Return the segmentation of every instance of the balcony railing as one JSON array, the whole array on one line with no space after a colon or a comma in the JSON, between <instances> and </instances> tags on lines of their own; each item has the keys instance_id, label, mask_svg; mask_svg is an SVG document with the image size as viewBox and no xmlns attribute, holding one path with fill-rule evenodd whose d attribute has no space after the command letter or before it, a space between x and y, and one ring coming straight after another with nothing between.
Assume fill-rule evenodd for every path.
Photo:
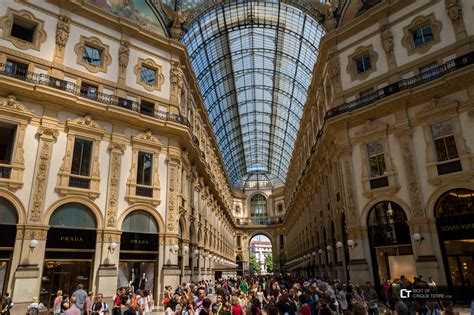
<instances>
[{"instance_id":1,"label":"balcony railing","mask_svg":"<svg viewBox=\"0 0 474 315\"><path fill-rule=\"evenodd\" d=\"M4 64L0 64L0 75L2 75L10 77L35 84L46 86L61 90L78 96L96 101L103 104L116 106L140 113L140 104L134 101L121 98L114 95L111 95L98 92L91 93L89 89L76 85L75 83L56 78L45 74L36 73L17 69L15 71L11 71L11 67L9 67ZM190 123L189 120L181 115L164 112L155 109L154 112L148 113L146 115L165 121L170 121L190 127Z\"/></svg>"},{"instance_id":2,"label":"balcony railing","mask_svg":"<svg viewBox=\"0 0 474 315\"><path fill-rule=\"evenodd\" d=\"M252 218L249 220L241 219L237 219L237 224L242 225L272 225L279 224L283 223L283 218L281 217L272 219L267 217L264 217L260 218Z\"/></svg>"},{"instance_id":3,"label":"balcony railing","mask_svg":"<svg viewBox=\"0 0 474 315\"><path fill-rule=\"evenodd\" d=\"M336 107L329 110L326 114L326 120L369 105L379 100L402 91L413 88L420 85L434 80L444 76L454 71L465 67L474 64L474 52L469 53L451 60L440 66L407 79L404 79L389 85L355 100Z\"/></svg>"}]
</instances>

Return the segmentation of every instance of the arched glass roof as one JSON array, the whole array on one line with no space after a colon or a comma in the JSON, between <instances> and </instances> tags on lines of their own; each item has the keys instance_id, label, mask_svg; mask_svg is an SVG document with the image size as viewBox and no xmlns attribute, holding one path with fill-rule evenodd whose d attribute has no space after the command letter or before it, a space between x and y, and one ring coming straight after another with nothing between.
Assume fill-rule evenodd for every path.
<instances>
[{"instance_id":1,"label":"arched glass roof","mask_svg":"<svg viewBox=\"0 0 474 315\"><path fill-rule=\"evenodd\" d=\"M324 33L322 26L314 17L287 2L272 0L246 1L242 0L222 3L205 10L189 26L181 40L187 47L208 114L224 160L232 184L242 188L251 174L264 174L275 186L284 183L299 126L311 81L313 67L317 59L319 42Z\"/></svg>"}]
</instances>

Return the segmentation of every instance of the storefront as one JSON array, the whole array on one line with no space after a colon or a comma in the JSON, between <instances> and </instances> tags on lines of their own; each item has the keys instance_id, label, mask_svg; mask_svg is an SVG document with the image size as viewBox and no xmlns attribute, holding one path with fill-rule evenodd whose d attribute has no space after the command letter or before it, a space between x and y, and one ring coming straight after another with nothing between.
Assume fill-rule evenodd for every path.
<instances>
[{"instance_id":1,"label":"storefront","mask_svg":"<svg viewBox=\"0 0 474 315\"><path fill-rule=\"evenodd\" d=\"M135 210L128 215L124 220L122 224L122 232L120 246L119 272L118 277L117 287L129 287L135 290L139 289L144 290L154 291L157 286L156 279L158 279L158 266L159 242L158 227L154 218L147 212L140 210Z\"/></svg>"},{"instance_id":2,"label":"storefront","mask_svg":"<svg viewBox=\"0 0 474 315\"><path fill-rule=\"evenodd\" d=\"M57 291L62 290L63 294L67 294L71 295L76 289L78 284L83 284L85 290L90 290L92 285L92 274L96 245L96 220L91 210L83 204L77 203L68 203L61 206L54 211L49 221L50 226L47 236L43 273L41 284L40 299L43 304L49 307L52 307Z\"/></svg>"},{"instance_id":3,"label":"storefront","mask_svg":"<svg viewBox=\"0 0 474 315\"><path fill-rule=\"evenodd\" d=\"M372 265L375 282L377 287L383 284L384 280L400 278L402 275L409 279L413 279L416 274L416 265L413 253L409 229L405 212L399 205L393 202L383 201L373 206L368 215L368 231L371 250Z\"/></svg>"},{"instance_id":4,"label":"storefront","mask_svg":"<svg viewBox=\"0 0 474 315\"><path fill-rule=\"evenodd\" d=\"M451 292L455 292L455 296L461 299L474 296L474 258L474 191L465 189L456 189L447 192L440 197L436 204L435 209L436 222L442 255L444 262L446 276Z\"/></svg>"},{"instance_id":5,"label":"storefront","mask_svg":"<svg viewBox=\"0 0 474 315\"><path fill-rule=\"evenodd\" d=\"M2 296L6 289L9 277L10 265L11 260L15 243L16 231L16 225L18 222L18 217L17 212L15 208L9 201L5 199L0 197L0 229L2 232L2 237L0 237L0 296Z\"/></svg>"}]
</instances>

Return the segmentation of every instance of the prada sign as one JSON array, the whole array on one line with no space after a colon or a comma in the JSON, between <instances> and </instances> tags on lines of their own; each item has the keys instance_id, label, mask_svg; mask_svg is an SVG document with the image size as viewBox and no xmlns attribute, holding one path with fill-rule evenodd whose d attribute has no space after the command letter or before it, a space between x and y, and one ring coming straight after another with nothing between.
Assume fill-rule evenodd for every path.
<instances>
[{"instance_id":1,"label":"prada sign","mask_svg":"<svg viewBox=\"0 0 474 315\"><path fill-rule=\"evenodd\" d=\"M145 251L152 251L157 252L159 249L158 245L159 241L157 234L137 233L127 232L123 232L121 236L120 249L122 250Z\"/></svg>"},{"instance_id":2,"label":"prada sign","mask_svg":"<svg viewBox=\"0 0 474 315\"><path fill-rule=\"evenodd\" d=\"M61 248L84 249L90 249L95 250L96 246L96 230L89 230L66 228L55 228L51 227L48 232L46 246L48 248Z\"/></svg>"}]
</instances>

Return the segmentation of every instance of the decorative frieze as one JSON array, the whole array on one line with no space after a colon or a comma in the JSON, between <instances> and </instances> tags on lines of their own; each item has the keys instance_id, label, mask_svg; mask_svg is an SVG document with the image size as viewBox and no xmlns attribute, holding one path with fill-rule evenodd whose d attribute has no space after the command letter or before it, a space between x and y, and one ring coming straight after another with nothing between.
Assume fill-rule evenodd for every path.
<instances>
[{"instance_id":1,"label":"decorative frieze","mask_svg":"<svg viewBox=\"0 0 474 315\"><path fill-rule=\"evenodd\" d=\"M412 143L410 134L401 134L399 138L405 171L408 184L408 190L411 203L411 210L413 218L419 217L423 217L424 215L423 207L419 188L418 177L414 162L413 157Z\"/></svg>"},{"instance_id":2,"label":"decorative frieze","mask_svg":"<svg viewBox=\"0 0 474 315\"><path fill-rule=\"evenodd\" d=\"M112 140L109 146L110 153L111 155L109 171L109 177L107 202L106 221L107 227L115 227L118 201L119 190L120 180L121 158L126 147L125 143L117 141Z\"/></svg>"},{"instance_id":3,"label":"decorative frieze","mask_svg":"<svg viewBox=\"0 0 474 315\"><path fill-rule=\"evenodd\" d=\"M40 222L41 220L44 208L44 203L48 180L48 176L50 167L53 144L59 135L59 131L57 129L47 126L39 126L37 133L39 137L38 155L36 165L37 165L33 179L34 178L31 201L30 202L29 220L32 222Z\"/></svg>"}]
</instances>

